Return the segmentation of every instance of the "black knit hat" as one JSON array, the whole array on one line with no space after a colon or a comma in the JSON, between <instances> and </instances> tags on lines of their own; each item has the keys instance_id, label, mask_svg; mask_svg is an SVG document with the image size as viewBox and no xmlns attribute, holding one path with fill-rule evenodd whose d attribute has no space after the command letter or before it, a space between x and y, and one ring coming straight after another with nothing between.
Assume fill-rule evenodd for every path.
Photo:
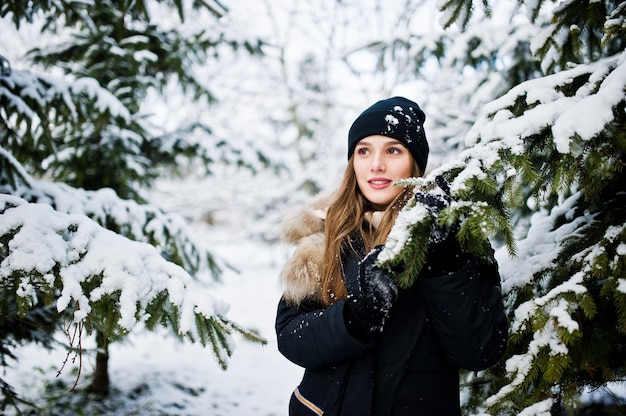
<instances>
[{"instance_id":1,"label":"black knit hat","mask_svg":"<svg viewBox=\"0 0 626 416\"><path fill-rule=\"evenodd\" d=\"M363 138L374 135L381 135L394 138L402 142L410 152L418 165L423 174L425 171L429 152L429 148L423 126L425 119L425 114L416 103L403 97L395 97L378 101L359 115L350 128L348 140L348 160L352 155L358 142Z\"/></svg>"}]
</instances>

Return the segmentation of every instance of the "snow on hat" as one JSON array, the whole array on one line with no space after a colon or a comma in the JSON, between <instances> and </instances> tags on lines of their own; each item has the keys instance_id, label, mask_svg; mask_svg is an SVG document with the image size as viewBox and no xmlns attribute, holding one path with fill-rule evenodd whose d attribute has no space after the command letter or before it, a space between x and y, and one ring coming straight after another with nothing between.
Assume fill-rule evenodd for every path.
<instances>
[{"instance_id":1,"label":"snow on hat","mask_svg":"<svg viewBox=\"0 0 626 416\"><path fill-rule=\"evenodd\" d=\"M348 138L348 160L352 155L358 142L363 138L374 135L381 135L394 138L403 143L411 153L423 174L425 171L429 152L429 148L423 126L425 119L425 114L416 103L403 97L393 97L375 103L360 114L350 128Z\"/></svg>"}]
</instances>

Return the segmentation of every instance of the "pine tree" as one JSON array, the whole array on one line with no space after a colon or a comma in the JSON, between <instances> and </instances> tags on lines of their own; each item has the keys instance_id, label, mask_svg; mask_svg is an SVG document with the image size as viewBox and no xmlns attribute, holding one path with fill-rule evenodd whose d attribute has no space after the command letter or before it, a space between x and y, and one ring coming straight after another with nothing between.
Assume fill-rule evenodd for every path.
<instances>
[{"instance_id":1,"label":"pine tree","mask_svg":"<svg viewBox=\"0 0 626 416\"><path fill-rule=\"evenodd\" d=\"M3 366L22 342L38 342L47 347L53 334L63 328L72 347L79 350L81 333L96 334L100 349L92 388L102 393L108 392L107 347L110 342L125 336L134 325L170 327L176 335L211 347L223 368L232 350L229 335L236 332L251 340L264 340L226 318L224 309L194 282L204 275L218 277L221 269L208 248L196 240L180 218L143 204L142 191L160 175L178 170L196 160L210 172L211 164L231 162L246 167L257 163L228 142L213 136L206 120L181 121L168 130L151 122L147 99L156 96L165 101L170 90L180 91L197 104L214 102L209 86L211 80L204 79L197 69L223 48L259 53L259 45L245 40L229 40L217 20L228 11L218 2L118 1L103 1L95 8L84 2L4 1L0 7L3 25L11 21L16 28L33 22L41 25L42 34L59 41L27 52L33 68L47 68L51 74L12 70L5 59L0 81L0 215L2 222L0 259L2 266L0 301L0 362ZM136 300L136 306L124 304L128 289L121 283L111 286L111 274L132 277L141 270L125 264L114 270L115 259L108 259L100 242L113 238L122 246L128 246L128 255L153 274L143 281L150 290ZM38 246L32 247L22 239L35 236L45 243L55 238L59 252ZM2 381L3 407L20 401L11 387ZM180 22L189 22L191 16L213 25L191 25L179 31ZM155 10L167 7L177 18L170 22ZM70 275L81 283L68 295ZM99 254L102 268L88 268ZM30 263L19 263L31 249ZM71 322L71 327L60 328L63 322ZM48 262L37 263L38 258L47 258ZM201 293L205 307L199 305Z\"/></svg>"},{"instance_id":2,"label":"pine tree","mask_svg":"<svg viewBox=\"0 0 626 416\"><path fill-rule=\"evenodd\" d=\"M571 414L581 407L582 394L625 381L624 352L626 345L626 291L624 272L626 249L625 169L626 153L626 4L618 1L572 1L553 3L539 1L525 7L535 31L526 33L531 59L520 79L507 78L514 83L485 106L465 139L469 146L457 159L441 166L422 179L407 181L407 185L430 191L436 188L434 178L440 174L449 181L454 202L437 219L442 223L462 222L457 238L466 249L480 255L485 237L501 241L515 258L500 257L505 299L511 322L509 349L501 363L488 371L466 375L469 395L465 411L495 414L552 415ZM414 261L415 253L424 253L431 219L417 202L406 207L399 218L384 254L390 263ZM473 31L471 14L475 11L475 1L451 0L442 4L446 21ZM525 215L532 215L528 228L521 234L513 225ZM407 277L417 276L421 265L418 259ZM513 69L505 58L500 62L513 74ZM483 1L482 6L489 15L489 2ZM524 65L523 59L511 61Z\"/></svg>"}]
</instances>

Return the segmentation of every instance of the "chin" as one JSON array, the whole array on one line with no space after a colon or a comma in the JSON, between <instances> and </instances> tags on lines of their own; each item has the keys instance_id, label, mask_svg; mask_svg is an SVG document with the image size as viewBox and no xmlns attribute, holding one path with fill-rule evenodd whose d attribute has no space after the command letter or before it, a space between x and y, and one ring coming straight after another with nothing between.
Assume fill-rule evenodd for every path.
<instances>
[{"instance_id":1,"label":"chin","mask_svg":"<svg viewBox=\"0 0 626 416\"><path fill-rule=\"evenodd\" d=\"M373 207L377 210L384 210L393 200L393 198L389 199L390 198L371 198L373 199L368 199L368 200Z\"/></svg>"}]
</instances>

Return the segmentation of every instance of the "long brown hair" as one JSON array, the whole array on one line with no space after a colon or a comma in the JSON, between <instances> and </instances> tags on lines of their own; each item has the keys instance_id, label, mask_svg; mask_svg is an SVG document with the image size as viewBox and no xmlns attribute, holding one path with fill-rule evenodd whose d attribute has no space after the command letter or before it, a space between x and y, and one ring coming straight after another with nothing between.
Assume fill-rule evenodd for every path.
<instances>
[{"instance_id":1,"label":"long brown hair","mask_svg":"<svg viewBox=\"0 0 626 416\"><path fill-rule=\"evenodd\" d=\"M391 229L400 210L412 196L411 188L405 188L385 210L379 225L375 227L365 221L366 213L373 210L371 205L358 188L356 176L353 165L353 155L346 168L342 182L334 196L326 214L325 227L325 241L324 266L321 272L321 300L327 306L347 297L347 291L343 279L342 254L346 242L350 249L354 250L350 236L360 233L367 252L375 246L384 243ZM414 162L413 176L422 176L419 167Z\"/></svg>"}]
</instances>

